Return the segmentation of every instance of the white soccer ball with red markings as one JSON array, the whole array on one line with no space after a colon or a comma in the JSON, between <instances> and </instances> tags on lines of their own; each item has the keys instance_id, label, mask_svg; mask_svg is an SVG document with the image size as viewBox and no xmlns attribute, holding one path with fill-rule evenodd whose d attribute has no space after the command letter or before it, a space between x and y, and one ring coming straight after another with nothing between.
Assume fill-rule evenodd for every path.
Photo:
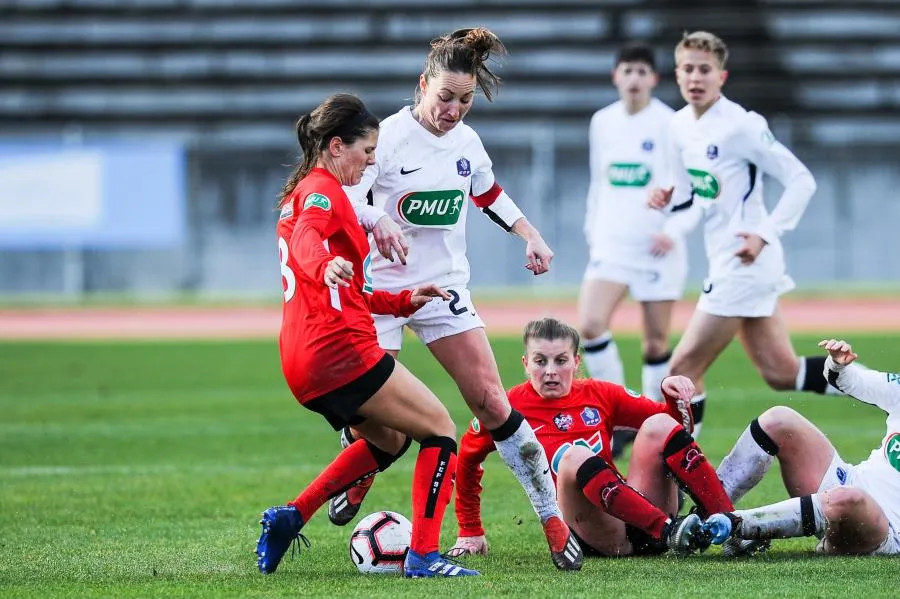
<instances>
[{"instance_id":1,"label":"white soccer ball with red markings","mask_svg":"<svg viewBox=\"0 0 900 599\"><path fill-rule=\"evenodd\" d=\"M381 511L370 514L359 521L351 535L349 545L350 556L359 571L363 573L400 574L403 570L403 565L411 540L412 527L410 521L401 514L390 511Z\"/></svg>"}]
</instances>

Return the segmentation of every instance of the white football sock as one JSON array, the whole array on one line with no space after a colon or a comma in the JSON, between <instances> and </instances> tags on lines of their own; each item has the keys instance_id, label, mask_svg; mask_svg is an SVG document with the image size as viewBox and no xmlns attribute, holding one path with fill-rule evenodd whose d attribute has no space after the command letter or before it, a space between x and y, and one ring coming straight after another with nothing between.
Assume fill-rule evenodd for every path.
<instances>
[{"instance_id":1,"label":"white football sock","mask_svg":"<svg viewBox=\"0 0 900 599\"><path fill-rule=\"evenodd\" d=\"M647 363L646 358L642 368L642 394L645 396L658 402L662 402L663 398L661 390L661 384L663 380L668 375L670 360L668 355L663 362Z\"/></svg>"},{"instance_id":2,"label":"white football sock","mask_svg":"<svg viewBox=\"0 0 900 599\"><path fill-rule=\"evenodd\" d=\"M735 504L748 492L760 482L775 460L774 456L762 448L755 438L752 429L759 426L755 419L752 424L745 429L730 452L722 461L717 470L717 475L730 499Z\"/></svg>"},{"instance_id":3,"label":"white football sock","mask_svg":"<svg viewBox=\"0 0 900 599\"><path fill-rule=\"evenodd\" d=\"M583 343L584 349L584 361L589 375L594 379L606 381L624 386L624 370L617 346L609 330L598 337L591 339L585 339Z\"/></svg>"},{"instance_id":4,"label":"white football sock","mask_svg":"<svg viewBox=\"0 0 900 599\"><path fill-rule=\"evenodd\" d=\"M742 519L736 534L739 538L761 540L775 538L789 538L805 536L821 536L828 526L818 494L788 499L778 503L746 510L739 510L734 513Z\"/></svg>"},{"instance_id":5,"label":"white football sock","mask_svg":"<svg viewBox=\"0 0 900 599\"><path fill-rule=\"evenodd\" d=\"M556 489L550 471L549 463L543 447L538 441L533 430L527 421L523 419L516 431L509 437L499 441L495 438L494 442L500 456L518 480L528 496L535 511L542 523L553 516L562 516L557 503Z\"/></svg>"}]
</instances>

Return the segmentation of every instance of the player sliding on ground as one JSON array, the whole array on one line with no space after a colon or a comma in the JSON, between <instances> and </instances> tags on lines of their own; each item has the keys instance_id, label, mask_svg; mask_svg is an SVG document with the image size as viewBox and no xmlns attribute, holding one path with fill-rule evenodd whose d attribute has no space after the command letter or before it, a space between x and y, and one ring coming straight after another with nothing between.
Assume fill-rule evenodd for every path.
<instances>
[{"instance_id":1,"label":"player sliding on ground","mask_svg":"<svg viewBox=\"0 0 900 599\"><path fill-rule=\"evenodd\" d=\"M525 354L523 361L529 380L509 390L510 403L526 417L549 456L563 517L577 536L586 555L617 556L658 554L670 549L679 554L690 554L726 537L713 539L702 528L697 512L679 518L676 481L693 497L701 515L732 511L732 505L705 456L689 433L692 427L690 403L694 390L692 382L684 376L665 377L660 388L665 403L658 403L615 384L592 379L574 379L580 360L578 355L579 335L575 329L551 317L529 322L524 331ZM458 464L456 509L460 535L450 555L487 554L488 544L480 516L482 463L495 446L491 436L476 419L461 440ZM617 425L638 429L630 460L628 481L619 474L612 460L610 448L611 434Z\"/></svg>"},{"instance_id":2,"label":"player sliding on ground","mask_svg":"<svg viewBox=\"0 0 900 599\"><path fill-rule=\"evenodd\" d=\"M819 553L886 555L900 554L900 375L865 369L853 363L858 357L848 342L831 339L819 343L828 353L823 372L829 383L850 396L887 412L887 430L880 447L872 451L868 458L855 466L844 461L824 434L796 411L780 405L769 409L752 422L720 465L718 473L732 501L736 502L762 479L776 458L779 462L785 487L791 499L762 507L734 512L743 520L735 528L734 535L744 547L752 548L756 542L777 538L816 536L821 539L816 549ZM725 547L734 547L738 544L729 538Z\"/></svg>"}]
</instances>

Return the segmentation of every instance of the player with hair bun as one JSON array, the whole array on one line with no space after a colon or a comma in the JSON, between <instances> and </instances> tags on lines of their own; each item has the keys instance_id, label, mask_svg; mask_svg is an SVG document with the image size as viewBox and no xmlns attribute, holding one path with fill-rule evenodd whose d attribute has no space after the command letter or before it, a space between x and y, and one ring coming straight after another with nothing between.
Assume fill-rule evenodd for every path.
<instances>
[{"instance_id":1,"label":"player with hair bun","mask_svg":"<svg viewBox=\"0 0 900 599\"><path fill-rule=\"evenodd\" d=\"M484 27L456 30L433 40L417 85L416 102L384 120L375 163L367 169L360 183L347 190L357 209L361 224L373 233L371 259L374 288L393 292L418 285L417 281L434 281L452 296L451 302L436 302L409 317L375 315L379 344L395 357L400 352L404 327L414 331L452 378L470 409L491 435L502 458L524 488L542 524L554 565L567 571L581 568L581 552L561 516L546 454L522 414L510 407L485 330L468 291L470 271L466 253L465 223L470 200L504 230L525 240L526 267L536 276L548 271L554 253L495 179L491 161L477 133L462 121L473 105L478 88L490 101L500 82L488 63L506 51L498 36ZM346 524L358 511L367 487L361 485L334 499L328 513L335 524ZM345 442L358 435L350 429L342 436Z\"/></svg>"}]
</instances>

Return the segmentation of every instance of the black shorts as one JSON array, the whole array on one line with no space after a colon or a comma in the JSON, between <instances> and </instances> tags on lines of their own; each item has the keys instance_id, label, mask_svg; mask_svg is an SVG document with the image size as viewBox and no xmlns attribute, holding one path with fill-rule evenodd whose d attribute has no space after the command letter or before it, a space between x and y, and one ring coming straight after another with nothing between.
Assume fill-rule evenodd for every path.
<instances>
[{"instance_id":1,"label":"black shorts","mask_svg":"<svg viewBox=\"0 0 900 599\"><path fill-rule=\"evenodd\" d=\"M313 399L303 404L307 408L322 415L337 432L347 426L357 425L365 421L364 417L357 415L359 408L376 393L390 377L395 367L396 362L392 356L386 353L372 368L354 380L338 388Z\"/></svg>"},{"instance_id":2,"label":"black shorts","mask_svg":"<svg viewBox=\"0 0 900 599\"><path fill-rule=\"evenodd\" d=\"M633 553L629 556L646 556L659 555L666 552L668 548L663 541L655 540L651 536L632 525L626 524L626 538L632 543ZM584 557L614 557L603 553L591 546L576 533L574 529L570 529L572 534L576 539L581 547Z\"/></svg>"}]
</instances>

